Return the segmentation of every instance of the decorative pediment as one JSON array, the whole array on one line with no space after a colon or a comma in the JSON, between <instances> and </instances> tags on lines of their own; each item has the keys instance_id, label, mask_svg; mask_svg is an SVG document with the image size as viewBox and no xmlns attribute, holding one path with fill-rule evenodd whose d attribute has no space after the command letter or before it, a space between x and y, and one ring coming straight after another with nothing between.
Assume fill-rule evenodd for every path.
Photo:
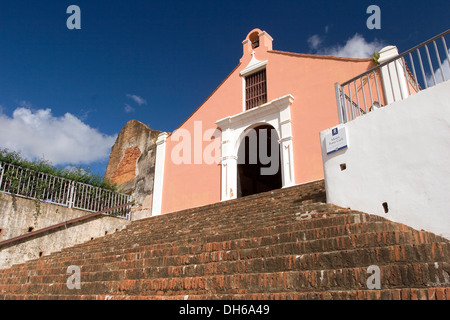
<instances>
[{"instance_id":1,"label":"decorative pediment","mask_svg":"<svg viewBox=\"0 0 450 320\"><path fill-rule=\"evenodd\" d=\"M241 71L240 74L242 76L248 75L249 74L260 70L264 68L267 64L267 60L263 61L261 61L255 58L255 52L252 52L252 57L249 63L246 67L246 68Z\"/></svg>"}]
</instances>

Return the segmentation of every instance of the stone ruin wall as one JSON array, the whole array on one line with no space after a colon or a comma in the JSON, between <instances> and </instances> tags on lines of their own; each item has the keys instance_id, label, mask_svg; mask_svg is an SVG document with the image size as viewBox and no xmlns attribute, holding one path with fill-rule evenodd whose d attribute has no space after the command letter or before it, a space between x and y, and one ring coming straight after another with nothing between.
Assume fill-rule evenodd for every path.
<instances>
[{"instance_id":1,"label":"stone ruin wall","mask_svg":"<svg viewBox=\"0 0 450 320\"><path fill-rule=\"evenodd\" d=\"M86 242L106 235L110 235L126 227L131 222L124 219L108 216L97 216L81 222L51 230L39 235L35 235L0 247L0 269L8 268L15 264L39 258L72 246ZM17 196L0 193L0 241L6 240L39 230L76 218L90 214L89 212L52 204L41 202L37 205L35 200L24 198Z\"/></svg>"},{"instance_id":2,"label":"stone ruin wall","mask_svg":"<svg viewBox=\"0 0 450 320\"><path fill-rule=\"evenodd\" d=\"M156 140L161 131L152 130L146 125L136 120L130 120L123 128L120 132L112 149L108 165L105 174L105 178L118 185L120 191L131 195L136 202L132 210L132 220L142 219L151 216L153 188L155 170L156 148Z\"/></svg>"}]
</instances>

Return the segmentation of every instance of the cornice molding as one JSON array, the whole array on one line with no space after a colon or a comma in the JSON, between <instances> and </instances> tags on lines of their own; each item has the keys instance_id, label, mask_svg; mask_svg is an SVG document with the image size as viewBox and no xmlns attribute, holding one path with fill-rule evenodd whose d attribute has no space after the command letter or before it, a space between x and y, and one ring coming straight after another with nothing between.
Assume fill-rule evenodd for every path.
<instances>
[{"instance_id":1,"label":"cornice molding","mask_svg":"<svg viewBox=\"0 0 450 320\"><path fill-rule=\"evenodd\" d=\"M216 122L217 126L223 130L234 127L241 123L257 121L265 117L265 116L277 113L282 109L287 108L291 105L295 98L290 94L289 94L273 100L260 106L250 109L238 114L221 119Z\"/></svg>"}]
</instances>

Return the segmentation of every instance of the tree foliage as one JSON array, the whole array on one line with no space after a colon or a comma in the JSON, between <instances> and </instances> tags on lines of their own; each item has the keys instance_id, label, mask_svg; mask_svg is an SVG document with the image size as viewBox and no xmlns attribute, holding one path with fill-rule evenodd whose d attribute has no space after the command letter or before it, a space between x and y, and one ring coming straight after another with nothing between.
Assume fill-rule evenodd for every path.
<instances>
[{"instance_id":1,"label":"tree foliage","mask_svg":"<svg viewBox=\"0 0 450 320\"><path fill-rule=\"evenodd\" d=\"M0 148L0 161L23 167L29 169L40 172L56 176L75 181L110 190L117 191L117 185L112 184L101 176L91 173L89 168L84 168L80 166L74 166L63 168L58 168L49 161L42 158L34 161L31 161L21 156L19 152L11 151L6 148Z\"/></svg>"}]
</instances>

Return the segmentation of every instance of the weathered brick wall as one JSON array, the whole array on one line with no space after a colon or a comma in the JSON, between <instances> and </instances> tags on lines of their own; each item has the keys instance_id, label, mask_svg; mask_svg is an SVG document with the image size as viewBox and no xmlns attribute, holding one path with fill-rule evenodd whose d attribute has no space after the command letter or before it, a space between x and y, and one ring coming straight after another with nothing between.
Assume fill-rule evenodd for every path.
<instances>
[{"instance_id":1,"label":"weathered brick wall","mask_svg":"<svg viewBox=\"0 0 450 320\"><path fill-rule=\"evenodd\" d=\"M146 217L151 216L154 174L155 168L156 150L155 141L161 131L152 130L146 125L136 120L130 120L121 130L112 149L105 174L105 178L118 185L122 191L133 196L136 204L132 212L132 219L134 220Z\"/></svg>"},{"instance_id":2,"label":"weathered brick wall","mask_svg":"<svg viewBox=\"0 0 450 320\"><path fill-rule=\"evenodd\" d=\"M134 147L130 147L125 150L122 159L121 159L116 171L115 170L110 179L111 182L117 184L122 184L133 181L136 176L136 169L137 161L141 154L140 148L136 146Z\"/></svg>"}]
</instances>

